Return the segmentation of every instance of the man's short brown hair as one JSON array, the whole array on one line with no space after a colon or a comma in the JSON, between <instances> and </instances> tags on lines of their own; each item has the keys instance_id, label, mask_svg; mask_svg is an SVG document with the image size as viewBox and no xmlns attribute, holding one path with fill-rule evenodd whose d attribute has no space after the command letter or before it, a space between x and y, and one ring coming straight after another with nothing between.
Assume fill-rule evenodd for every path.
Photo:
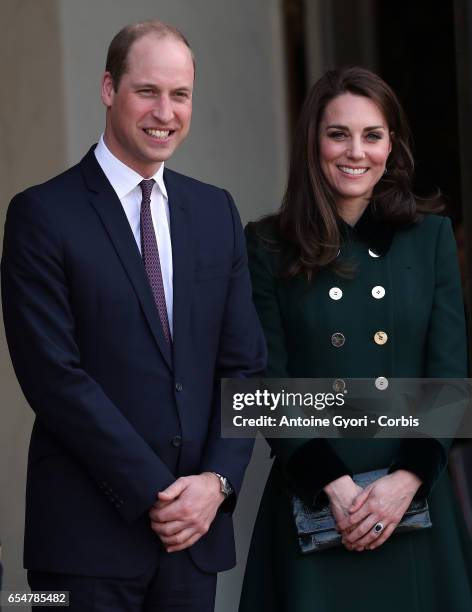
<instances>
[{"instance_id":1,"label":"man's short brown hair","mask_svg":"<svg viewBox=\"0 0 472 612\"><path fill-rule=\"evenodd\" d=\"M195 59L191 48L188 41L179 29L173 26L157 20L148 20L125 26L117 33L110 43L107 54L106 65L106 69L111 75L115 91L117 91L122 77L127 69L127 62L129 51L133 43L148 34L153 34L158 38L163 38L168 36L180 41L185 44L191 53L193 64L195 70Z\"/></svg>"}]
</instances>

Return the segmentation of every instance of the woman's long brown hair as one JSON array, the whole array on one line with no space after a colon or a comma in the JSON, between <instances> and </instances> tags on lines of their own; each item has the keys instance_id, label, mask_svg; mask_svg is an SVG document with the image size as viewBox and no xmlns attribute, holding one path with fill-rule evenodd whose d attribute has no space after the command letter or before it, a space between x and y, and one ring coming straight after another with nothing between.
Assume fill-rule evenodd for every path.
<instances>
[{"instance_id":1,"label":"woman's long brown hair","mask_svg":"<svg viewBox=\"0 0 472 612\"><path fill-rule=\"evenodd\" d=\"M410 132L405 114L393 90L377 75L366 69L354 66L326 72L314 85L304 104L296 129L291 158L288 183L279 212L259 222L262 228L267 220L275 221L277 240L285 255L283 275L290 277L301 273L311 279L317 270L335 262L340 244L339 217L336 211L335 193L321 170L319 147L319 127L327 104L336 97L347 92L367 97L376 103L386 119L392 142L392 149L387 162L386 173L374 187L371 203L372 215L395 228L406 227L418 221L422 212L437 212L440 208L436 198L421 200L413 194L411 186L414 164L410 146Z\"/></svg>"}]
</instances>

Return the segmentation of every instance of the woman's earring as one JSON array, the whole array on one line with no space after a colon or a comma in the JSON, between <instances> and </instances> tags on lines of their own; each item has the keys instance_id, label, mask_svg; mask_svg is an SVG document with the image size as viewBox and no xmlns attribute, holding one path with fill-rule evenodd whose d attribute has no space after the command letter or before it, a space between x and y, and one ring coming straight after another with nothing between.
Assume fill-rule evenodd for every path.
<instances>
[{"instance_id":1,"label":"woman's earring","mask_svg":"<svg viewBox=\"0 0 472 612\"><path fill-rule=\"evenodd\" d=\"M382 174L386 175L387 173L387 169L385 166L384 173Z\"/></svg>"}]
</instances>

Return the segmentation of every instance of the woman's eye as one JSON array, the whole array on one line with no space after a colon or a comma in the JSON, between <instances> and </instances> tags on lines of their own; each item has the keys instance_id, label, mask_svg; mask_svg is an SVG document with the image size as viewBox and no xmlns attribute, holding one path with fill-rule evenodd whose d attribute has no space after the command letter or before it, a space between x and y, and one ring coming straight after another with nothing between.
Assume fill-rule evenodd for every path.
<instances>
[{"instance_id":1,"label":"woman's eye","mask_svg":"<svg viewBox=\"0 0 472 612\"><path fill-rule=\"evenodd\" d=\"M367 140L372 141L374 142L382 139L382 135L381 134L376 132L372 132L367 134Z\"/></svg>"},{"instance_id":2,"label":"woman's eye","mask_svg":"<svg viewBox=\"0 0 472 612\"><path fill-rule=\"evenodd\" d=\"M335 132L329 132L328 135L331 139L332 138L336 140L342 140L345 136L346 135L342 132L338 131L333 131Z\"/></svg>"}]
</instances>

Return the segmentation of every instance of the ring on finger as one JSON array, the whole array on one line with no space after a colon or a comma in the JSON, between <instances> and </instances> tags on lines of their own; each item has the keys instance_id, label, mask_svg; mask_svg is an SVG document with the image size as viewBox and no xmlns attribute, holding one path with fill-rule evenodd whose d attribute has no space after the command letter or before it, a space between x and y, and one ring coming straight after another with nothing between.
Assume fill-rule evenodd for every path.
<instances>
[{"instance_id":1,"label":"ring on finger","mask_svg":"<svg viewBox=\"0 0 472 612\"><path fill-rule=\"evenodd\" d=\"M372 530L375 533L373 534L379 535L384 529L384 525L383 523L379 521L374 526Z\"/></svg>"}]
</instances>

